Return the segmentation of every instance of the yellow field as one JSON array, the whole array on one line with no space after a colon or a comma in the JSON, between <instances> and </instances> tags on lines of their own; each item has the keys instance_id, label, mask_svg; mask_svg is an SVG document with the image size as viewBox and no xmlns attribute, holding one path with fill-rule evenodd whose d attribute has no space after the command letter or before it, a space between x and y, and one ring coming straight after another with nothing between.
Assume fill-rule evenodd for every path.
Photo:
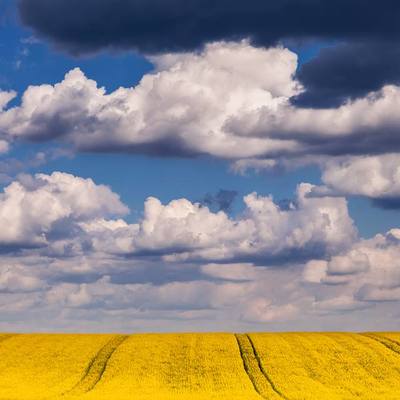
<instances>
[{"instance_id":1,"label":"yellow field","mask_svg":"<svg viewBox=\"0 0 400 400\"><path fill-rule=\"evenodd\" d=\"M237 400L284 399L297 400L364 399L400 400L400 333L379 333L349 334L337 333L227 334L72 335L0 335L0 400L59 400L63 399L112 400L132 399L155 400Z\"/></svg>"},{"instance_id":2,"label":"yellow field","mask_svg":"<svg viewBox=\"0 0 400 400\"><path fill-rule=\"evenodd\" d=\"M15 400L19 399L36 400L42 398L55 396L69 390L80 380L86 369L90 360L94 358L99 348L105 344L112 337L108 335L17 335L0 338L0 400Z\"/></svg>"}]
</instances>

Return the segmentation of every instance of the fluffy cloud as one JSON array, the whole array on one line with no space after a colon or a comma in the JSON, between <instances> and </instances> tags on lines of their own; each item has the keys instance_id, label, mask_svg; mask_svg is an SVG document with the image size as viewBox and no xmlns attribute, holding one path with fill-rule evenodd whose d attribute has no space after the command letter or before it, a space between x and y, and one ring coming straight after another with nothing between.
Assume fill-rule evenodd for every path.
<instances>
[{"instance_id":1,"label":"fluffy cloud","mask_svg":"<svg viewBox=\"0 0 400 400\"><path fill-rule=\"evenodd\" d=\"M6 107L8 103L16 97L16 92L12 91L8 92L2 91L0 91L0 111L1 111Z\"/></svg>"},{"instance_id":2,"label":"fluffy cloud","mask_svg":"<svg viewBox=\"0 0 400 400\"><path fill-rule=\"evenodd\" d=\"M100 313L105 320L130 329L134 326L123 323L128 317L135 321L155 320L159 322L171 319L178 320L186 327L184 321L208 321L208 328L223 320L237 327L286 326L300 322L304 314L309 318L334 318L344 313L357 313L367 309L381 309L379 305L399 302L400 274L397 261L400 257L400 233L396 229L369 240L359 240L343 198L310 196L315 187L306 183L299 186L296 200L283 210L270 198L252 194L245 197L245 210L234 218L222 211L213 212L205 206L182 199L164 205L156 198L147 199L143 216L134 224L114 217L128 210L110 189L87 180L66 174L55 173L51 175L24 176L7 187L1 197L2 218L14 216L16 222L5 220L1 246L13 246L13 251L0 253L0 310L26 322L29 313L32 325L45 315L52 315L55 325L87 323Z\"/></svg>"},{"instance_id":3,"label":"fluffy cloud","mask_svg":"<svg viewBox=\"0 0 400 400\"><path fill-rule=\"evenodd\" d=\"M235 219L230 218L224 211L213 212L200 204L191 202L185 199L175 200L164 206L158 199L150 198L146 201L143 219L137 224L129 225L121 221L109 222L100 219L80 226L94 238L95 248L117 253L125 253L148 255L158 254L164 256L164 260L172 262L194 260L228 260L247 259L262 262L273 259L292 259L296 257L310 257L320 254L339 252L356 238L356 231L348 214L347 205L345 199L307 197L313 189L313 185L303 184L298 187L297 205L292 204L290 210L283 210L273 201L272 197L261 197L254 193L244 197L246 208L242 215Z\"/></svg>"},{"instance_id":4,"label":"fluffy cloud","mask_svg":"<svg viewBox=\"0 0 400 400\"><path fill-rule=\"evenodd\" d=\"M395 133L400 125L396 110L400 101L400 89L396 86L386 86L377 92L373 92L364 98L348 103L338 108L332 109L315 109L297 108L283 102L280 107L274 111L264 107L253 113L242 113L240 117L231 119L230 127L234 133L241 136L264 137L276 138L297 141L303 145L302 150L307 148L307 152L315 155L320 154L334 155L369 152L382 152L395 151L399 144Z\"/></svg>"},{"instance_id":5,"label":"fluffy cloud","mask_svg":"<svg viewBox=\"0 0 400 400\"><path fill-rule=\"evenodd\" d=\"M381 208L396 209L400 208L400 157L398 153L390 152L386 154L354 156L330 156L308 155L300 158L286 159L245 159L234 162L231 167L232 171L243 175L249 170L260 172L290 171L294 169L312 165L320 167L322 174L321 178L323 185L313 188L312 196L362 196L371 199L374 205Z\"/></svg>"},{"instance_id":6,"label":"fluffy cloud","mask_svg":"<svg viewBox=\"0 0 400 400\"><path fill-rule=\"evenodd\" d=\"M0 234L0 246L14 250L32 247L42 247L46 254L53 256L77 255L92 252L114 255L149 256L164 257L164 261L232 260L247 259L251 262L270 260L288 260L298 257L314 257L326 253L333 254L343 250L355 240L357 233L347 209L345 198L317 197L310 196L315 186L308 184L300 184L297 191L297 200L284 209L275 204L272 197L263 197L253 193L244 197L245 210L234 219L223 211L213 211L199 203L193 203L186 199L174 200L164 206L157 198L148 198L145 203L143 217L133 224L112 217L126 214L130 211L108 187L96 184L91 180L77 177L64 173L56 172L51 175L38 174L34 176L23 175L6 187L0 195L0 222L4 228Z\"/></svg>"},{"instance_id":7,"label":"fluffy cloud","mask_svg":"<svg viewBox=\"0 0 400 400\"><path fill-rule=\"evenodd\" d=\"M315 307L327 311L340 311L366 308L381 302L393 302L400 301L400 266L399 262L400 252L400 229L393 229L385 235L379 234L370 240L361 240L356 243L347 251L326 260L314 260L307 263L303 273L303 278L306 282L331 286L335 292L333 297L315 302Z\"/></svg>"},{"instance_id":8,"label":"fluffy cloud","mask_svg":"<svg viewBox=\"0 0 400 400\"><path fill-rule=\"evenodd\" d=\"M348 157L327 162L322 176L322 180L326 186L317 189L316 192L323 193L335 192L341 195L359 195L368 197L375 200L378 205L389 207L393 207L400 206L400 156L397 154L387 154L379 156L370 156Z\"/></svg>"},{"instance_id":9,"label":"fluffy cloud","mask_svg":"<svg viewBox=\"0 0 400 400\"><path fill-rule=\"evenodd\" d=\"M51 175L38 174L33 177L26 175L6 187L0 197L0 223L2 227L0 234L0 246L4 247L35 246L42 246L48 244L51 235L59 233L65 228L64 235L68 236L74 233L67 230L72 227L67 224L80 222L102 216L124 214L128 211L117 196L108 187L94 184L93 180L80 178L67 174L56 172Z\"/></svg>"},{"instance_id":10,"label":"fluffy cloud","mask_svg":"<svg viewBox=\"0 0 400 400\"><path fill-rule=\"evenodd\" d=\"M201 52L162 55L153 58L157 70L143 77L135 88L121 88L109 94L77 69L70 71L61 83L54 85L30 86L24 94L21 105L0 112L0 127L10 139L43 140L58 138L72 143L78 150L119 151L139 153L188 156L202 154L231 159L261 158L271 160L285 156L300 157L305 154L320 155L332 155L395 151L400 148L398 130L400 122L397 110L400 102L400 89L396 86L387 86L363 98L334 109L311 109L295 108L289 98L301 92L301 85L293 78L297 67L297 55L284 48L263 49L253 47L246 42L234 43L221 42L207 45Z\"/></svg>"},{"instance_id":11,"label":"fluffy cloud","mask_svg":"<svg viewBox=\"0 0 400 400\"><path fill-rule=\"evenodd\" d=\"M37 277L26 271L21 267L17 265L1 265L0 270L0 293L15 293L34 292L46 288L46 283Z\"/></svg>"},{"instance_id":12,"label":"fluffy cloud","mask_svg":"<svg viewBox=\"0 0 400 400\"><path fill-rule=\"evenodd\" d=\"M301 273L300 257L307 259L344 252L356 238L356 231L348 214L346 201L340 198L320 197L308 197L314 186L307 184L300 185L297 192L297 200L287 208L282 209L269 197L263 197L253 193L244 198L246 209L234 219L223 211L213 211L201 204L179 199L164 205L156 198L149 198L145 204L143 216L134 224L115 217L128 211L117 195L108 188L89 180L57 172L49 175L22 176L5 188L0 197L0 220L4 228L1 233L0 309L24 320L26 313L64 318L66 313L74 313L88 319L92 313L101 311L107 319L119 315L134 315L138 318L175 318L183 320L203 318L214 320L221 318L241 324L280 323L295 319L299 312L297 299L305 296L294 283Z\"/></svg>"},{"instance_id":13,"label":"fluffy cloud","mask_svg":"<svg viewBox=\"0 0 400 400\"><path fill-rule=\"evenodd\" d=\"M0 113L1 113L10 101L15 98L16 94L15 92L5 92L0 90ZM9 149L9 144L6 140L0 139L0 154L5 153L7 153Z\"/></svg>"},{"instance_id":14,"label":"fluffy cloud","mask_svg":"<svg viewBox=\"0 0 400 400\"><path fill-rule=\"evenodd\" d=\"M327 252L331 254L342 250L355 239L356 233L344 199L309 196L313 189L313 185L305 184L299 185L296 203L284 210L274 203L272 197L261 197L254 193L244 197L246 208L240 216L233 218L223 211L214 212L199 203L193 203L185 199L175 200L164 206L157 198L149 198L145 203L143 217L136 223L130 224L122 219L113 219L109 217L126 214L129 210L108 187L97 185L91 180L57 172L50 175L38 174L34 176L24 175L6 187L0 197L0 221L3 227L0 236L0 243L3 248L15 249L42 246L49 255L70 255L90 251L118 255L155 255L165 257L165 261L212 260L248 259L252 261L270 259L291 259L295 257L314 257Z\"/></svg>"},{"instance_id":15,"label":"fluffy cloud","mask_svg":"<svg viewBox=\"0 0 400 400\"><path fill-rule=\"evenodd\" d=\"M256 49L244 42L238 44L219 43L207 46L201 54L164 55L153 59L157 67L156 73L145 76L136 88L121 88L109 95L93 81L86 78L80 70L76 69L67 74L64 81L54 86L46 85L28 88L23 96L21 105L0 114L0 127L14 137L37 140L64 137L81 149L126 151L156 154L209 154L219 157L247 157L261 155L266 152L277 152L297 146L293 141L233 136L225 126L231 117L242 112L252 112L265 105L274 110L283 101L296 92L296 83L291 78L296 68L296 55L285 49Z\"/></svg>"},{"instance_id":16,"label":"fluffy cloud","mask_svg":"<svg viewBox=\"0 0 400 400\"><path fill-rule=\"evenodd\" d=\"M7 153L9 150L9 144L8 142L4 140L0 140L0 154L5 153Z\"/></svg>"}]
</instances>

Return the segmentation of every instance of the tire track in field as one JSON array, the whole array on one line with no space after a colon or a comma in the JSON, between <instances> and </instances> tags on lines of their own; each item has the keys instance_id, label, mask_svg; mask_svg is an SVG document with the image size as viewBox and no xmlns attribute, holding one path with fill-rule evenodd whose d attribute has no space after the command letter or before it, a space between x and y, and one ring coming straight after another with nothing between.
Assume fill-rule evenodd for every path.
<instances>
[{"instance_id":1,"label":"tire track in field","mask_svg":"<svg viewBox=\"0 0 400 400\"><path fill-rule=\"evenodd\" d=\"M69 391L63 394L63 396L78 395L86 393L94 389L103 376L108 364L110 359L113 354L117 349L129 336L127 335L117 335L104 345L90 362L86 370L84 375L80 381Z\"/></svg>"},{"instance_id":2,"label":"tire track in field","mask_svg":"<svg viewBox=\"0 0 400 400\"><path fill-rule=\"evenodd\" d=\"M265 399L272 400L274 399L272 398L288 400L276 387L271 379L263 367L262 363L254 344L252 340L248 334L235 334L236 339L239 347L240 355L243 361L244 368L256 392Z\"/></svg>"},{"instance_id":3,"label":"tire track in field","mask_svg":"<svg viewBox=\"0 0 400 400\"><path fill-rule=\"evenodd\" d=\"M390 350L400 355L400 344L396 341L392 339L382 336L371 333L362 333L364 334L359 334L377 342L381 344Z\"/></svg>"}]
</instances>

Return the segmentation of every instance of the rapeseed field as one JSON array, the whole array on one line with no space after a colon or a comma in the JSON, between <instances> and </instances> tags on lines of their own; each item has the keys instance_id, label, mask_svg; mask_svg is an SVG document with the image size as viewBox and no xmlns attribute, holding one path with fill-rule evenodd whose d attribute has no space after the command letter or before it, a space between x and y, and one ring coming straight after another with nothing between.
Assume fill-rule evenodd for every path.
<instances>
[{"instance_id":1,"label":"rapeseed field","mask_svg":"<svg viewBox=\"0 0 400 400\"><path fill-rule=\"evenodd\" d=\"M180 334L86 335L54 335L0 334L0 400L76 400L119 400L133 398L144 400L249 400L272 399L304 400L363 399L400 400L400 334L394 332L357 334L328 333Z\"/></svg>"},{"instance_id":2,"label":"rapeseed field","mask_svg":"<svg viewBox=\"0 0 400 400\"><path fill-rule=\"evenodd\" d=\"M23 399L32 400L57 396L71 389L82 377L89 363L96 355L99 348L109 341L112 336L108 335L9 335L0 339L0 399L15 400Z\"/></svg>"}]
</instances>

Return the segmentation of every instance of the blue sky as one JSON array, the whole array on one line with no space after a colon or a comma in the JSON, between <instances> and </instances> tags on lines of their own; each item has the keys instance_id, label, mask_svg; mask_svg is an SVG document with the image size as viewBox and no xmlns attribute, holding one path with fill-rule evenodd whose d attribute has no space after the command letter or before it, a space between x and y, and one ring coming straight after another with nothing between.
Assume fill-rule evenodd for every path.
<instances>
[{"instance_id":1,"label":"blue sky","mask_svg":"<svg viewBox=\"0 0 400 400\"><path fill-rule=\"evenodd\" d=\"M87 20L66 19L48 26L47 14L57 21L57 8L70 10L64 0L57 0L52 6L41 0L34 0L41 11L37 14L25 0L20 0L19 12L13 1L0 2L0 189L0 222L5 227L0 236L0 306L7 313L0 330L98 331L103 330L267 330L318 329L373 329L376 320L386 329L398 329L400 230L400 183L397 103L400 92L396 74L384 66L385 57L393 53L389 39L379 66L366 55L365 48L376 46L376 38L354 39L352 30L327 34L309 21L298 29L247 32L246 21L233 22L243 40L232 41L230 21L218 33L210 27L190 32L182 39L180 24L169 38L152 26L120 29L112 26L98 30L96 12L103 16L101 6L90 16L93 32L86 31ZM353 50L360 56L359 83L348 63ZM113 10L121 17L132 10ZM373 71L377 80L363 79ZM220 19L223 8L215 11Z\"/></svg>"}]
</instances>

